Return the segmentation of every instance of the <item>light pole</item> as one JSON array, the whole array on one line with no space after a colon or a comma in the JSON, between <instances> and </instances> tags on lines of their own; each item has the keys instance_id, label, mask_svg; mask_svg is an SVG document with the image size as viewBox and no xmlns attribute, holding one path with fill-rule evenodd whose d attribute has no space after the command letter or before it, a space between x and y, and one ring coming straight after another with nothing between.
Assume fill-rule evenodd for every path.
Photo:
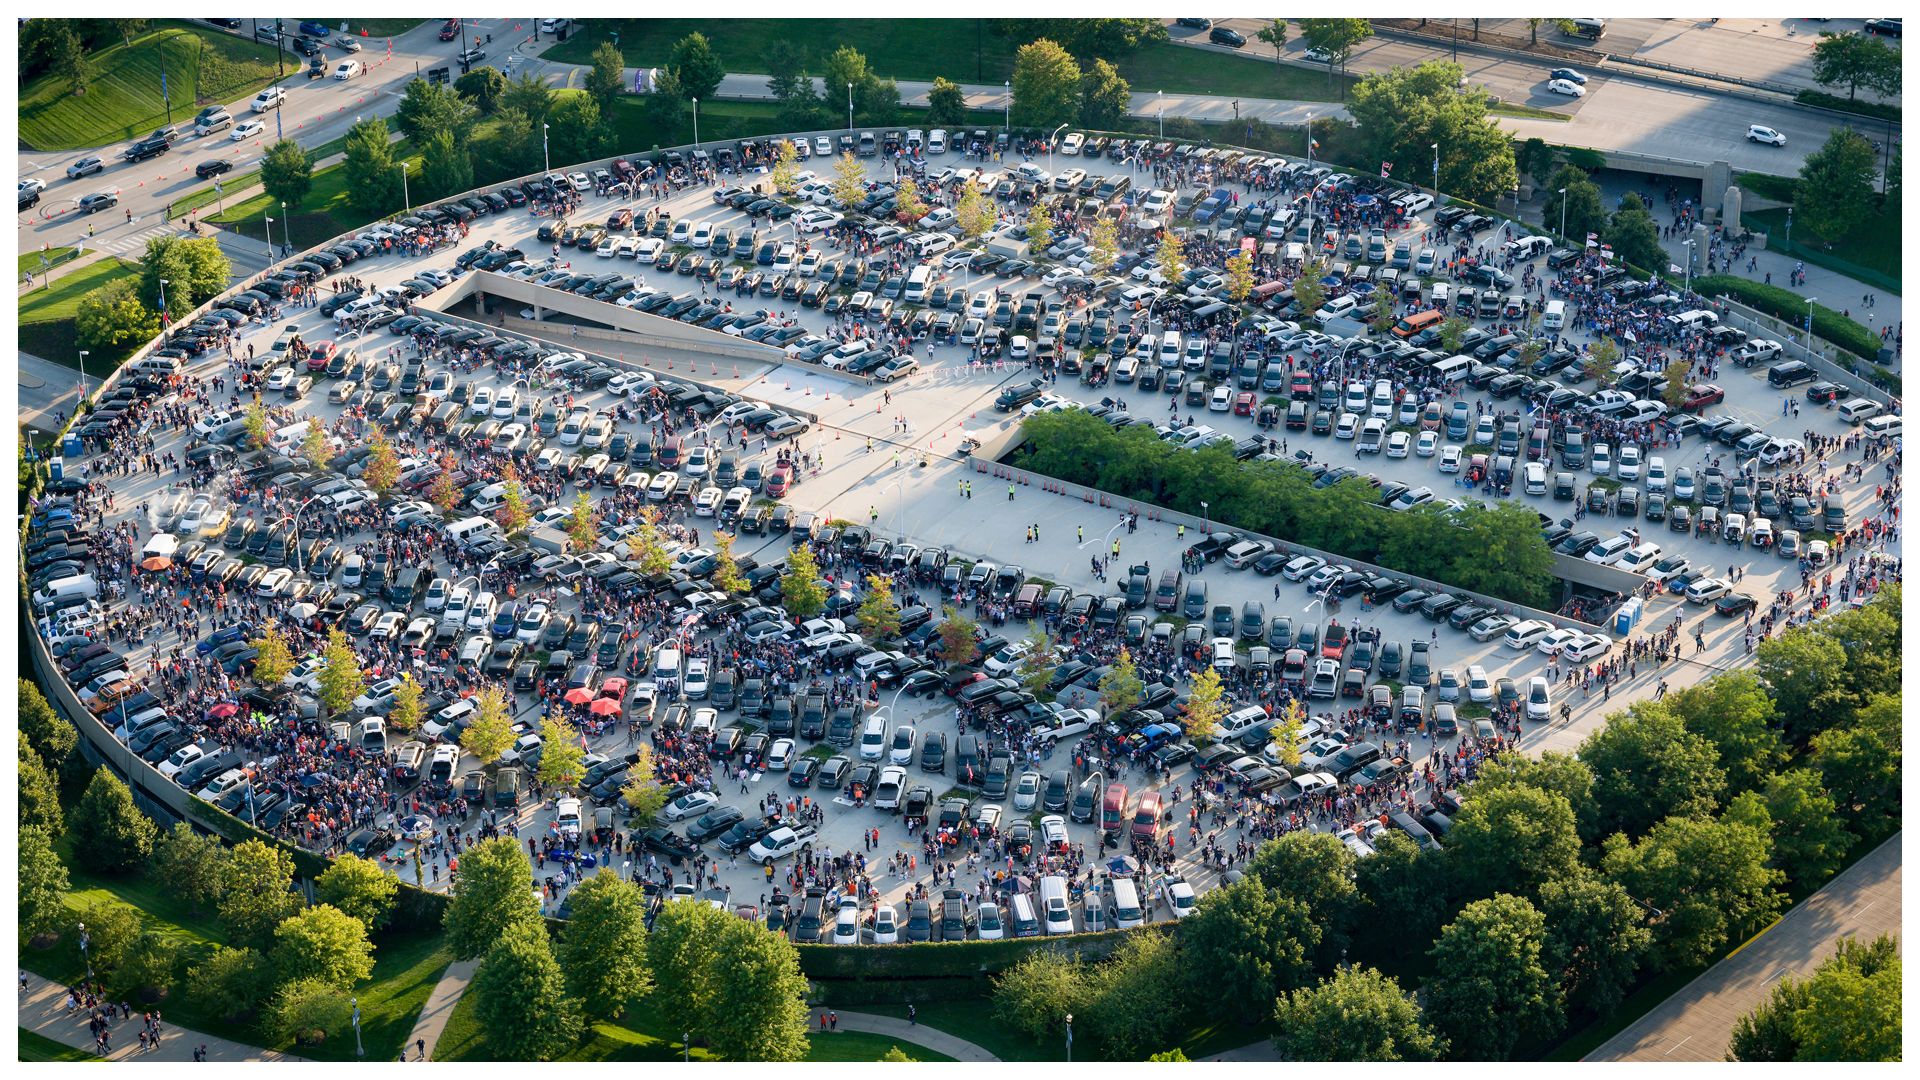
<instances>
[{"instance_id":1,"label":"light pole","mask_svg":"<svg viewBox=\"0 0 1920 1080\"><path fill-rule=\"evenodd\" d=\"M357 1003L357 996L350 997L350 1003L352 1007L352 1023L356 1038L356 1050L357 1056L364 1057L364 1047L362 1042L360 1025L361 1017L360 1010Z\"/></svg>"},{"instance_id":2,"label":"light pole","mask_svg":"<svg viewBox=\"0 0 1920 1080\"><path fill-rule=\"evenodd\" d=\"M1812 308L1817 299L1809 296L1805 301L1807 308L1805 327L1805 348L1808 354L1812 355L1813 351L1811 347L1811 330Z\"/></svg>"},{"instance_id":3,"label":"light pole","mask_svg":"<svg viewBox=\"0 0 1920 1080\"><path fill-rule=\"evenodd\" d=\"M165 314L167 307L165 293L165 288L169 281L168 279L158 279L159 289L159 305L161 313Z\"/></svg>"},{"instance_id":4,"label":"light pole","mask_svg":"<svg viewBox=\"0 0 1920 1080\"><path fill-rule=\"evenodd\" d=\"M549 150L549 138L548 133L550 129L550 125L544 122L542 123L543 132L543 172L551 173L550 155Z\"/></svg>"},{"instance_id":5,"label":"light pole","mask_svg":"<svg viewBox=\"0 0 1920 1080\"><path fill-rule=\"evenodd\" d=\"M1690 277L1696 243L1695 239L1690 238L1682 242L1683 247L1687 249L1687 255L1683 270L1683 295L1690 292Z\"/></svg>"},{"instance_id":6,"label":"light pole","mask_svg":"<svg viewBox=\"0 0 1920 1080\"><path fill-rule=\"evenodd\" d=\"M85 369L85 362L86 358L89 354L89 350L79 350L78 355L79 359L81 382L81 392L83 400L87 392L87 379Z\"/></svg>"},{"instance_id":7,"label":"light pole","mask_svg":"<svg viewBox=\"0 0 1920 1080\"><path fill-rule=\"evenodd\" d=\"M1789 252L1791 249L1791 230L1793 219L1792 207L1788 206L1785 221L1785 247Z\"/></svg>"},{"instance_id":8,"label":"light pole","mask_svg":"<svg viewBox=\"0 0 1920 1080\"><path fill-rule=\"evenodd\" d=\"M266 242L269 265L273 262L274 250L271 241L271 225L274 219L269 215L263 215L266 228Z\"/></svg>"},{"instance_id":9,"label":"light pole","mask_svg":"<svg viewBox=\"0 0 1920 1080\"><path fill-rule=\"evenodd\" d=\"M1004 80L1003 85L1004 96L1003 101L1004 114L1003 119L1003 129L1010 137L1010 121L1011 87L1010 80Z\"/></svg>"},{"instance_id":10,"label":"light pole","mask_svg":"<svg viewBox=\"0 0 1920 1080\"><path fill-rule=\"evenodd\" d=\"M1157 107L1156 111L1157 115L1159 138L1164 140L1164 90L1156 90Z\"/></svg>"},{"instance_id":11,"label":"light pole","mask_svg":"<svg viewBox=\"0 0 1920 1080\"><path fill-rule=\"evenodd\" d=\"M1436 142L1432 144L1433 155L1433 187L1436 198L1439 196L1438 173L1440 164L1439 153L1439 144Z\"/></svg>"},{"instance_id":12,"label":"light pole","mask_svg":"<svg viewBox=\"0 0 1920 1080\"><path fill-rule=\"evenodd\" d=\"M83 922L78 922L77 926L79 947L83 955L88 980L93 978L94 973L91 967L89 949L90 940Z\"/></svg>"},{"instance_id":13,"label":"light pole","mask_svg":"<svg viewBox=\"0 0 1920 1080\"><path fill-rule=\"evenodd\" d=\"M683 1063L690 1062L690 1031L683 1033Z\"/></svg>"},{"instance_id":14,"label":"light pole","mask_svg":"<svg viewBox=\"0 0 1920 1080\"><path fill-rule=\"evenodd\" d=\"M1054 142L1060 131L1069 125L1069 123L1062 123L1049 135L1048 144L1048 167L1050 171L1053 164Z\"/></svg>"},{"instance_id":15,"label":"light pole","mask_svg":"<svg viewBox=\"0 0 1920 1080\"><path fill-rule=\"evenodd\" d=\"M399 164L402 172L403 182L403 200L405 204L407 213L410 213L410 196L408 182L408 161L402 160Z\"/></svg>"},{"instance_id":16,"label":"light pole","mask_svg":"<svg viewBox=\"0 0 1920 1080\"><path fill-rule=\"evenodd\" d=\"M283 248L290 250L291 245L290 230L290 218L287 214L287 209L285 201L280 201L280 208L282 209L283 239Z\"/></svg>"},{"instance_id":17,"label":"light pole","mask_svg":"<svg viewBox=\"0 0 1920 1080\"><path fill-rule=\"evenodd\" d=\"M1073 1016L1069 1012L1065 1017L1066 1045L1066 1052L1067 1062L1071 1064L1072 1058L1072 1046L1073 1042L1072 1031Z\"/></svg>"},{"instance_id":18,"label":"light pole","mask_svg":"<svg viewBox=\"0 0 1920 1080\"><path fill-rule=\"evenodd\" d=\"M1562 200L1562 208L1561 221L1559 233L1563 242L1567 242L1566 229L1567 193L1568 189L1564 187L1557 190Z\"/></svg>"},{"instance_id":19,"label":"light pole","mask_svg":"<svg viewBox=\"0 0 1920 1080\"><path fill-rule=\"evenodd\" d=\"M693 121L693 127L695 139L695 147L699 148L700 140L698 134L698 97L691 97Z\"/></svg>"},{"instance_id":20,"label":"light pole","mask_svg":"<svg viewBox=\"0 0 1920 1080\"><path fill-rule=\"evenodd\" d=\"M1201 502L1203 513L1203 536L1210 534L1210 504L1206 501Z\"/></svg>"},{"instance_id":21,"label":"light pole","mask_svg":"<svg viewBox=\"0 0 1920 1080\"><path fill-rule=\"evenodd\" d=\"M847 85L848 93L847 101L848 117L848 129L851 134L854 127L853 112L854 114L854 83L850 81Z\"/></svg>"}]
</instances>

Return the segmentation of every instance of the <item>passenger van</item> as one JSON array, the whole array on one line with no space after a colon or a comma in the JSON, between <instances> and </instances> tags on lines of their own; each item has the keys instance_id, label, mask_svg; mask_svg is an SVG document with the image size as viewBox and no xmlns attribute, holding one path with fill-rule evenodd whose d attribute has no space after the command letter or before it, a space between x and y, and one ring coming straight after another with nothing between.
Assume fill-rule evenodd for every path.
<instances>
[{"instance_id":1,"label":"passenger van","mask_svg":"<svg viewBox=\"0 0 1920 1080\"><path fill-rule=\"evenodd\" d=\"M1691 330L1716 324L1718 320L1712 311L1701 309L1693 309L1669 316L1667 320L1670 326L1677 330Z\"/></svg>"},{"instance_id":2,"label":"passenger van","mask_svg":"<svg viewBox=\"0 0 1920 1080\"><path fill-rule=\"evenodd\" d=\"M1115 878L1110 883L1110 911L1114 928L1124 930L1136 928L1144 923L1145 917L1136 883L1131 878Z\"/></svg>"},{"instance_id":3,"label":"passenger van","mask_svg":"<svg viewBox=\"0 0 1920 1080\"><path fill-rule=\"evenodd\" d=\"M1039 920L1035 917L1032 897L1026 893L1016 893L1012 898L1009 909L1013 937L1018 938L1038 936L1041 932Z\"/></svg>"},{"instance_id":4,"label":"passenger van","mask_svg":"<svg viewBox=\"0 0 1920 1080\"><path fill-rule=\"evenodd\" d=\"M1471 368L1473 363L1472 358L1465 355L1456 355L1434 362L1429 368L1440 382L1451 382L1464 378Z\"/></svg>"},{"instance_id":5,"label":"passenger van","mask_svg":"<svg viewBox=\"0 0 1920 1080\"><path fill-rule=\"evenodd\" d=\"M278 428L270 437L270 445L273 450L285 454L299 446L305 439L312 425L307 421L301 421Z\"/></svg>"},{"instance_id":6,"label":"passenger van","mask_svg":"<svg viewBox=\"0 0 1920 1080\"><path fill-rule=\"evenodd\" d=\"M1550 300L1545 306L1542 321L1543 328L1550 331L1559 331L1563 329L1565 322L1565 302L1561 300Z\"/></svg>"},{"instance_id":7,"label":"passenger van","mask_svg":"<svg viewBox=\"0 0 1920 1080\"><path fill-rule=\"evenodd\" d=\"M1880 416L1883 410L1878 402L1864 398L1854 398L1840 405L1838 411L1842 419L1851 424L1861 424L1865 421Z\"/></svg>"},{"instance_id":8,"label":"passenger van","mask_svg":"<svg viewBox=\"0 0 1920 1080\"><path fill-rule=\"evenodd\" d=\"M1068 897L1068 892L1065 877L1050 875L1042 879L1040 886L1041 906L1045 933L1050 934L1071 934L1075 929Z\"/></svg>"},{"instance_id":9,"label":"passenger van","mask_svg":"<svg viewBox=\"0 0 1920 1080\"><path fill-rule=\"evenodd\" d=\"M1863 432L1870 437L1899 437L1902 433L1902 420L1901 416L1883 415L1870 418L1863 425Z\"/></svg>"},{"instance_id":10,"label":"passenger van","mask_svg":"<svg viewBox=\"0 0 1920 1080\"><path fill-rule=\"evenodd\" d=\"M1118 833L1124 824L1128 808L1129 794L1127 787L1120 782L1108 785L1103 797L1100 824L1102 833Z\"/></svg>"},{"instance_id":11,"label":"passenger van","mask_svg":"<svg viewBox=\"0 0 1920 1080\"><path fill-rule=\"evenodd\" d=\"M906 302L912 304L924 303L932 274L932 267L922 265L914 268L909 274L904 297Z\"/></svg>"},{"instance_id":12,"label":"passenger van","mask_svg":"<svg viewBox=\"0 0 1920 1080\"><path fill-rule=\"evenodd\" d=\"M1400 339L1408 339L1428 328L1439 324L1445 319L1444 313L1436 308L1424 310L1408 316L1393 327L1392 334Z\"/></svg>"},{"instance_id":13,"label":"passenger van","mask_svg":"<svg viewBox=\"0 0 1920 1080\"><path fill-rule=\"evenodd\" d=\"M1181 338L1177 331L1168 330L1163 333L1161 341L1158 358L1159 365L1164 368L1177 368L1180 362Z\"/></svg>"}]
</instances>

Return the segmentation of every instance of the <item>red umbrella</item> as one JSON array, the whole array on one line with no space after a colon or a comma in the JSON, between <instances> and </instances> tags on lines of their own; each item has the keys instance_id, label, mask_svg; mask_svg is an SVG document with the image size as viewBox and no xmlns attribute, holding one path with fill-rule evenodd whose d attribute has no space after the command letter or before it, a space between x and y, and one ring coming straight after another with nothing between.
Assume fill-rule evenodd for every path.
<instances>
[{"instance_id":1,"label":"red umbrella","mask_svg":"<svg viewBox=\"0 0 1920 1080\"><path fill-rule=\"evenodd\" d=\"M221 719L232 717L239 712L239 707L236 703L223 702L208 709L207 714L208 718Z\"/></svg>"},{"instance_id":2,"label":"red umbrella","mask_svg":"<svg viewBox=\"0 0 1920 1080\"><path fill-rule=\"evenodd\" d=\"M609 698L600 698L592 702L589 708L593 714L603 716L618 714L621 710L620 704L617 700Z\"/></svg>"},{"instance_id":3,"label":"red umbrella","mask_svg":"<svg viewBox=\"0 0 1920 1080\"><path fill-rule=\"evenodd\" d=\"M580 704L592 700L594 696L593 691L583 687L570 688L566 693L564 699L568 704Z\"/></svg>"}]
</instances>

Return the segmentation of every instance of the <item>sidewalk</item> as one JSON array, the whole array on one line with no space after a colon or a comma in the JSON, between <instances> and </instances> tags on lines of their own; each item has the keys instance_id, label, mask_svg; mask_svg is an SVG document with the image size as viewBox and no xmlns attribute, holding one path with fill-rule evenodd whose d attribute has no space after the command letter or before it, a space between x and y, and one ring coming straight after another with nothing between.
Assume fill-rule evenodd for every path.
<instances>
[{"instance_id":1,"label":"sidewalk","mask_svg":"<svg viewBox=\"0 0 1920 1080\"><path fill-rule=\"evenodd\" d=\"M460 997L464 994L477 968L478 960L455 961L447 968L424 1004L414 1027L402 1049L402 1058L410 1051L418 1055L414 1060L431 1060L439 1038L442 1034ZM417 1047L422 1041L425 1045L423 1055Z\"/></svg>"},{"instance_id":2,"label":"sidewalk","mask_svg":"<svg viewBox=\"0 0 1920 1080\"><path fill-rule=\"evenodd\" d=\"M896 1038L933 1050L963 1062L991 1062L1000 1060L979 1046L927 1026L912 1024L903 1019L857 1012L839 1011L837 1030L865 1032ZM821 1032L820 1016L827 1010L816 1007L809 1016L809 1031Z\"/></svg>"},{"instance_id":3,"label":"sidewalk","mask_svg":"<svg viewBox=\"0 0 1920 1080\"><path fill-rule=\"evenodd\" d=\"M139 1060L144 1061L192 1062L195 1048L205 1045L209 1062L266 1061L304 1061L309 1059L237 1043L172 1026L165 1021L163 1008L159 1048L142 1053L139 1048L140 1021L136 1017L118 1021L109 1028L113 1049L104 1056L111 1061ZM97 1052L83 1012L77 1010L70 1016L64 1011L65 988L29 973L26 993L21 997L19 1027L71 1047Z\"/></svg>"}]
</instances>

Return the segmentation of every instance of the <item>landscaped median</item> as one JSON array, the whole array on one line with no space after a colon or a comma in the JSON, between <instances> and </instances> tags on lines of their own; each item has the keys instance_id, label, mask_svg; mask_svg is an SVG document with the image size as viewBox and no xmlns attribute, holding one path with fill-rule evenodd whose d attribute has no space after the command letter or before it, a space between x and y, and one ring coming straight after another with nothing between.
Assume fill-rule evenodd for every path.
<instances>
[{"instance_id":1,"label":"landscaped median","mask_svg":"<svg viewBox=\"0 0 1920 1080\"><path fill-rule=\"evenodd\" d=\"M1713 275L1693 279L1693 292L1706 297L1727 295L1742 303L1801 328L1805 328L1808 311L1807 298L1782 287L1769 285L1730 275ZM1877 361L1882 344L1878 336L1836 309L1816 303L1812 305L1812 331L1815 336L1866 360Z\"/></svg>"}]
</instances>

